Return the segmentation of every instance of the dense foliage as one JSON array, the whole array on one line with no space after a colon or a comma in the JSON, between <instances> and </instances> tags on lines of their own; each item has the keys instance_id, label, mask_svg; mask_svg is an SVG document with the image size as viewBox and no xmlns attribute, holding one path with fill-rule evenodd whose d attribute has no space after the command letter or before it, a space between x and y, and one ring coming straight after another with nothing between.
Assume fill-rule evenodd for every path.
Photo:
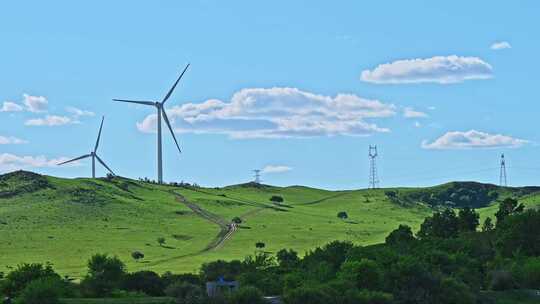
<instances>
[{"instance_id":1,"label":"dense foliage","mask_svg":"<svg viewBox=\"0 0 540 304\"><path fill-rule=\"evenodd\" d=\"M458 210L448 209L435 213L425 219L416 235L409 226L401 225L389 234L384 245L358 246L349 242L335 241L309 251L301 259L295 250L282 249L274 256L260 249L243 260L224 261L220 260L203 264L199 274L159 274L149 271L127 273L123 263L117 257L100 254L93 255L88 262L88 273L80 284L71 284L56 274L50 265L23 264L0 280L1 293L19 298L26 303L57 303L59 298L68 294L81 296L106 297L119 291L156 296L168 295L175 303L228 303L233 304L264 303L262 295L280 295L286 304L348 303L385 304L426 304L430 303L453 304L486 303L486 290L496 291L514 289L540 289L540 234L536 233L540 223L540 210L524 210L517 201L509 199L500 203L496 225L486 220L479 232L479 216L474 209L464 208ZM237 280L241 286L238 291L215 298L208 298L205 291L205 282L217 280Z\"/></svg>"}]
</instances>

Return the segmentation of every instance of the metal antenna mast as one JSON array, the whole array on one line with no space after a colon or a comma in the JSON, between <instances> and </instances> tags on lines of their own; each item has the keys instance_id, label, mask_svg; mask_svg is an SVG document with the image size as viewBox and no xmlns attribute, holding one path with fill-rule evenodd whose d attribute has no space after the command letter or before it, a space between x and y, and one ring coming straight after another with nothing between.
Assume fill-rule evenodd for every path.
<instances>
[{"instance_id":1,"label":"metal antenna mast","mask_svg":"<svg viewBox=\"0 0 540 304\"><path fill-rule=\"evenodd\" d=\"M377 151L377 146L371 146L370 144L369 149L370 166L369 179L369 188L371 189L375 189L379 187L379 182L377 174L376 163L376 158L378 154Z\"/></svg>"},{"instance_id":2,"label":"metal antenna mast","mask_svg":"<svg viewBox=\"0 0 540 304\"><path fill-rule=\"evenodd\" d=\"M500 172L499 185L502 186L506 187L507 185L507 179L506 170L505 159L504 154L501 154L500 168Z\"/></svg>"},{"instance_id":3,"label":"metal antenna mast","mask_svg":"<svg viewBox=\"0 0 540 304\"><path fill-rule=\"evenodd\" d=\"M254 183L259 184L261 183L260 176L260 174L261 170L257 169L252 171L254 172Z\"/></svg>"}]
</instances>

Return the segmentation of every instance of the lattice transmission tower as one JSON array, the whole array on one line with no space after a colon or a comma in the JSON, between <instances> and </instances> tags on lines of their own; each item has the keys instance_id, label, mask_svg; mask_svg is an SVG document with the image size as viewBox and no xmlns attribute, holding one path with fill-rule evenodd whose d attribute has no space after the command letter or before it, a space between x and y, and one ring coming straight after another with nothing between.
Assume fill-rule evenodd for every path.
<instances>
[{"instance_id":1,"label":"lattice transmission tower","mask_svg":"<svg viewBox=\"0 0 540 304\"><path fill-rule=\"evenodd\" d=\"M369 149L369 157L370 161L369 182L369 188L371 189L375 189L379 187L379 182L377 173L376 162L376 157L378 156L377 147L378 146L371 146L370 144Z\"/></svg>"},{"instance_id":2,"label":"lattice transmission tower","mask_svg":"<svg viewBox=\"0 0 540 304\"><path fill-rule=\"evenodd\" d=\"M505 158L504 154L501 154L500 165L500 170L499 185L502 186L506 187L507 185L507 178L506 169Z\"/></svg>"},{"instance_id":3,"label":"lattice transmission tower","mask_svg":"<svg viewBox=\"0 0 540 304\"><path fill-rule=\"evenodd\" d=\"M260 174L261 170L257 169L252 171L255 173L254 174L254 183L259 184L261 183Z\"/></svg>"}]
</instances>

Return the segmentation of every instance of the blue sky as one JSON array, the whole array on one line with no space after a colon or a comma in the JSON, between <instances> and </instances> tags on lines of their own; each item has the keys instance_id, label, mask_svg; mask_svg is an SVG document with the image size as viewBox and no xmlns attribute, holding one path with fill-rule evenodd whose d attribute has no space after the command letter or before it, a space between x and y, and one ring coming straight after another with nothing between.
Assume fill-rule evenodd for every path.
<instances>
[{"instance_id":1,"label":"blue sky","mask_svg":"<svg viewBox=\"0 0 540 304\"><path fill-rule=\"evenodd\" d=\"M84 3L69 1L3 1L0 6L0 172L21 168L58 176L74 177L90 175L89 160L58 168L56 162L91 152L102 115L106 115L99 154L120 176L156 178L155 110L149 107L115 103L112 98L161 100L187 62L192 64L166 106L184 152L179 155L169 134L164 132L164 180L189 181L212 187L249 181L252 169L266 169L262 177L266 183L281 185L299 184L333 189L360 188L368 186L368 146L375 143L379 148L378 166L381 186L431 185L452 180L473 180L497 183L499 155L505 152L510 185L538 184L540 139L534 127L540 108L537 99L540 42L537 38L539 2L535 1L506 2L482 1L454 1L445 3L430 1L151 1L95 1Z\"/></svg>"}]
</instances>

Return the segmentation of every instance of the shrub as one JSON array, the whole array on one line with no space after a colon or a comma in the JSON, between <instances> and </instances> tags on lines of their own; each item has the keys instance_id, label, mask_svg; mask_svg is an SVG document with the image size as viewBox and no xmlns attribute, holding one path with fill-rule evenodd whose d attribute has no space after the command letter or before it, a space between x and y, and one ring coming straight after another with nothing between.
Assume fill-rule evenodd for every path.
<instances>
[{"instance_id":1,"label":"shrub","mask_svg":"<svg viewBox=\"0 0 540 304\"><path fill-rule=\"evenodd\" d=\"M391 232L385 239L385 243L392 246L397 246L401 247L405 245L407 245L414 241L415 239L412 232L411 227L410 227L406 225L399 225L399 227Z\"/></svg>"},{"instance_id":2,"label":"shrub","mask_svg":"<svg viewBox=\"0 0 540 304\"><path fill-rule=\"evenodd\" d=\"M284 202L284 201L283 197L277 195L273 195L272 197L271 195L270 201L271 201L275 203L280 203Z\"/></svg>"},{"instance_id":3,"label":"shrub","mask_svg":"<svg viewBox=\"0 0 540 304\"><path fill-rule=\"evenodd\" d=\"M501 291L506 290L513 289L516 287L516 283L512 275L509 271L503 270L499 270L491 272L490 277L490 289L496 291Z\"/></svg>"},{"instance_id":4,"label":"shrub","mask_svg":"<svg viewBox=\"0 0 540 304\"><path fill-rule=\"evenodd\" d=\"M291 249L288 250L284 249L279 250L276 255L279 265L284 268L290 268L294 267L298 265L300 259L299 258L297 252Z\"/></svg>"},{"instance_id":5,"label":"shrub","mask_svg":"<svg viewBox=\"0 0 540 304\"><path fill-rule=\"evenodd\" d=\"M232 222L236 224L240 224L242 223L242 219L239 217L237 216L233 218L232 221Z\"/></svg>"},{"instance_id":6,"label":"shrub","mask_svg":"<svg viewBox=\"0 0 540 304\"><path fill-rule=\"evenodd\" d=\"M130 273L126 275L122 283L122 288L129 291L135 291L142 292L147 295L152 296L160 296L164 295L164 286L162 281L159 275L154 272L150 271L138 271L140 272Z\"/></svg>"},{"instance_id":7,"label":"shrub","mask_svg":"<svg viewBox=\"0 0 540 304\"><path fill-rule=\"evenodd\" d=\"M59 277L50 276L48 277L42 277L32 281L26 286L18 298L21 303L28 304L55 304L59 303L59 298L63 295L64 291L63 283Z\"/></svg>"},{"instance_id":8,"label":"shrub","mask_svg":"<svg viewBox=\"0 0 540 304\"><path fill-rule=\"evenodd\" d=\"M238 291L232 293L228 298L228 304L263 304L268 303L264 299L262 294L257 288L249 286L240 288Z\"/></svg>"},{"instance_id":9,"label":"shrub","mask_svg":"<svg viewBox=\"0 0 540 304\"><path fill-rule=\"evenodd\" d=\"M181 282L185 282L190 283L194 285L198 285L202 286L203 284L199 275L192 274L190 273L178 274L174 274L168 271L164 273L161 277L164 286L166 287L173 284L174 283Z\"/></svg>"},{"instance_id":10,"label":"shrub","mask_svg":"<svg viewBox=\"0 0 540 304\"><path fill-rule=\"evenodd\" d=\"M263 249L265 247L265 243L263 242L257 242L255 245L257 249Z\"/></svg>"},{"instance_id":11,"label":"shrub","mask_svg":"<svg viewBox=\"0 0 540 304\"><path fill-rule=\"evenodd\" d=\"M521 288L536 289L540 289L540 257L533 257L524 260L524 261L516 263L514 267L512 272L514 276L518 282Z\"/></svg>"},{"instance_id":12,"label":"shrub","mask_svg":"<svg viewBox=\"0 0 540 304\"><path fill-rule=\"evenodd\" d=\"M112 291L120 286L125 274L125 264L115 256L111 257L105 254L94 254L88 262L88 273L81 283L84 291L90 295L99 297L109 295Z\"/></svg>"},{"instance_id":13,"label":"shrub","mask_svg":"<svg viewBox=\"0 0 540 304\"><path fill-rule=\"evenodd\" d=\"M347 212L343 211L339 211L341 212L338 212L337 217L341 219L347 219L348 217L348 216Z\"/></svg>"},{"instance_id":14,"label":"shrub","mask_svg":"<svg viewBox=\"0 0 540 304\"><path fill-rule=\"evenodd\" d=\"M42 265L44 264L33 263L35 264L24 264L17 266L17 268L9 273L6 277L3 284L2 288L3 293L9 296L14 297L20 294L26 287L30 282L38 279L52 277L60 279L60 276L56 273L55 273L50 264Z\"/></svg>"},{"instance_id":15,"label":"shrub","mask_svg":"<svg viewBox=\"0 0 540 304\"><path fill-rule=\"evenodd\" d=\"M144 258L144 254L142 252L138 251L135 251L131 253L132 258L136 261L138 261L140 259Z\"/></svg>"},{"instance_id":16,"label":"shrub","mask_svg":"<svg viewBox=\"0 0 540 304\"><path fill-rule=\"evenodd\" d=\"M341 267L341 270L339 274L339 278L346 282L353 284L359 289L378 290L380 289L382 282L382 277L380 268L377 263L371 260L367 259L363 259L359 261L345 261Z\"/></svg>"},{"instance_id":17,"label":"shrub","mask_svg":"<svg viewBox=\"0 0 540 304\"><path fill-rule=\"evenodd\" d=\"M205 297L204 293L201 287L196 285L185 282L178 282L168 286L165 290L166 295L175 299L175 303L180 304L195 304L204 303Z\"/></svg>"},{"instance_id":18,"label":"shrub","mask_svg":"<svg viewBox=\"0 0 540 304\"><path fill-rule=\"evenodd\" d=\"M160 246L162 246L166 243L166 239L163 237L159 237L158 236L157 241Z\"/></svg>"},{"instance_id":19,"label":"shrub","mask_svg":"<svg viewBox=\"0 0 540 304\"><path fill-rule=\"evenodd\" d=\"M375 291L361 290L352 289L345 292L343 302L343 304L388 304L393 303L393 296L390 294Z\"/></svg>"},{"instance_id":20,"label":"shrub","mask_svg":"<svg viewBox=\"0 0 540 304\"><path fill-rule=\"evenodd\" d=\"M288 304L324 304L333 303L332 298L321 289L312 287L301 287L289 291L284 294L284 302Z\"/></svg>"}]
</instances>

